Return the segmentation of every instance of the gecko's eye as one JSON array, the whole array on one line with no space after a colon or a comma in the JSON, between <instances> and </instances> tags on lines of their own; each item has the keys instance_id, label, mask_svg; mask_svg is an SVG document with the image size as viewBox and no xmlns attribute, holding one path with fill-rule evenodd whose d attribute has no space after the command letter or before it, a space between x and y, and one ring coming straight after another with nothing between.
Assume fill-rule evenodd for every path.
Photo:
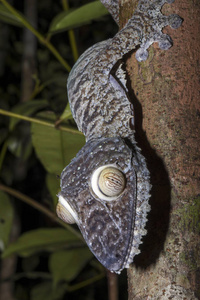
<instances>
[{"instance_id":1,"label":"gecko's eye","mask_svg":"<svg viewBox=\"0 0 200 300\"><path fill-rule=\"evenodd\" d=\"M100 167L93 172L91 179L91 186L93 191L100 199L108 201L116 200L122 193L124 190L126 185L126 181L125 176L116 166L110 165L107 165Z\"/></svg>"},{"instance_id":2,"label":"gecko's eye","mask_svg":"<svg viewBox=\"0 0 200 300\"><path fill-rule=\"evenodd\" d=\"M72 224L77 223L78 217L77 218L77 213L73 210L69 204L66 199L64 199L62 195L59 195L59 201L56 207L56 212L59 218L63 220L65 223Z\"/></svg>"}]
</instances>

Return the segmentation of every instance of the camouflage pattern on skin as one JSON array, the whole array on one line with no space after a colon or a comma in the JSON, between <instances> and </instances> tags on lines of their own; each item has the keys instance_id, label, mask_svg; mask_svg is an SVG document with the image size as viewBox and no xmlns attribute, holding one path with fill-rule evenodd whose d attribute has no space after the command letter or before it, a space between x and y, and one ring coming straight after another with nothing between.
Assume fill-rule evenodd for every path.
<instances>
[{"instance_id":1,"label":"camouflage pattern on skin","mask_svg":"<svg viewBox=\"0 0 200 300\"><path fill-rule=\"evenodd\" d=\"M158 42L160 48L167 50L172 46L171 38L167 35L162 33L162 29L169 24L173 28L178 28L181 24L181 18L176 15L164 16L160 11L165 2L171 3L171 0L140 0L132 17L123 28L113 38L94 45L82 54L70 73L67 86L69 102L73 116L79 129L86 136L86 144L72 161L63 171L61 175L61 191L59 195L59 206L58 215L66 221L62 214L67 209L72 216L72 222L76 222L84 238L90 249L101 263L112 272L120 273L124 268L128 268L135 255L140 252L139 247L142 241L142 236L146 234L145 225L150 207L148 203L150 195L150 178L145 159L141 154L135 142L133 126L134 122L134 115L133 106L128 96L125 77L120 61L126 53L140 46L136 53L136 58L139 62L148 58L147 48L154 42ZM112 166L124 174L125 180L125 187L118 197L111 198L102 191L104 198L93 190L93 180L97 180L97 188L99 179L94 177L94 172L103 166L106 171L108 167ZM101 1L108 9L118 23L118 1L114 0ZM116 183L108 175L108 187Z\"/></svg>"}]
</instances>

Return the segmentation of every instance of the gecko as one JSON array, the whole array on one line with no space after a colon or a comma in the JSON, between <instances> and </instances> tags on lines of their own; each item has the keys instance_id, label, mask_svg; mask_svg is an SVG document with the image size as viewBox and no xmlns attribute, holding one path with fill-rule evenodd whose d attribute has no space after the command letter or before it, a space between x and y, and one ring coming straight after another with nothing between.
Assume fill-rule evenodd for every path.
<instances>
[{"instance_id":1,"label":"gecko","mask_svg":"<svg viewBox=\"0 0 200 300\"><path fill-rule=\"evenodd\" d=\"M135 255L140 253L139 247L142 242L142 237L147 233L145 227L147 220L147 215L150 210L149 202L151 185L150 180L150 175L145 159L135 141L134 120L134 106L131 102L126 85L126 78L121 63L124 55L135 49L135 57L139 62L144 61L148 58L148 49L154 42L158 43L160 50L168 50L172 45L171 37L163 33L162 29L168 25L175 30L182 24L182 19L176 14L166 16L161 13L162 6L166 3L172 3L174 0L140 0L132 16L125 25L114 37L96 44L91 47L82 54L70 72L67 84L68 98L73 117L77 124L79 130L85 135L86 143L69 165L65 167L61 175L61 190L58 196L57 213L60 218L68 223L77 224L88 246L96 257L107 269L118 274L132 263ZM114 20L119 24L119 0L100 0L111 14Z\"/></svg>"}]
</instances>

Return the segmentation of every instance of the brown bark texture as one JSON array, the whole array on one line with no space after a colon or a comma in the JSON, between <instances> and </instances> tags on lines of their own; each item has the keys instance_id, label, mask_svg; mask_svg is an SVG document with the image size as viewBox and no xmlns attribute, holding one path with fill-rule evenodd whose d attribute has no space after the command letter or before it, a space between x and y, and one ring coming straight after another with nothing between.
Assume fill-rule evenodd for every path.
<instances>
[{"instance_id":1,"label":"brown bark texture","mask_svg":"<svg viewBox=\"0 0 200 300\"><path fill-rule=\"evenodd\" d=\"M149 56L147 62L137 63L134 52L127 62L127 66L131 81L135 114L136 139L146 159L151 175L152 186L150 203L151 207L146 228L148 233L143 239L143 243L140 248L142 253L135 257L134 263L128 270L129 300L150 299L200 299L200 181L200 171L199 167L200 161L199 151L200 141L200 107L199 103L200 83L200 72L199 68L200 56L200 0L175 0L174 4L165 4L162 10L163 14L176 13L184 19L182 26L176 30L166 27L163 31L171 36L173 40L173 47L167 51L160 50L156 44L150 47Z\"/></svg>"}]
</instances>

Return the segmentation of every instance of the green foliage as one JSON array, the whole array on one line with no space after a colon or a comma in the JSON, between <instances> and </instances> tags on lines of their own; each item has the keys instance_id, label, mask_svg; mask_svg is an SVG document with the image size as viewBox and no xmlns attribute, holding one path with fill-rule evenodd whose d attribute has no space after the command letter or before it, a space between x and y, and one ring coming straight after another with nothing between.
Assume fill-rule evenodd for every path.
<instances>
[{"instance_id":1,"label":"green foliage","mask_svg":"<svg viewBox=\"0 0 200 300\"><path fill-rule=\"evenodd\" d=\"M57 203L58 199L57 195L60 189L60 181L55 174L53 174L47 173L46 178L46 184L49 191L51 195L53 201L52 206L52 210L55 210Z\"/></svg>"},{"instance_id":2,"label":"green foliage","mask_svg":"<svg viewBox=\"0 0 200 300\"><path fill-rule=\"evenodd\" d=\"M18 114L27 116L31 116L32 115L38 111L46 108L50 105L49 104L47 100L37 99L38 100L29 101L24 103L20 103L15 106L12 108L12 112ZM9 130L12 131L15 127L20 121L21 120L16 118L12 118L10 119Z\"/></svg>"},{"instance_id":3,"label":"green foliage","mask_svg":"<svg viewBox=\"0 0 200 300\"><path fill-rule=\"evenodd\" d=\"M74 154L78 152L85 143L85 139L83 135L73 134L69 132L65 132L57 130L54 128L44 126L39 124L33 123L31 131L32 133L32 141L37 155L47 171L52 174L56 174L56 175L60 174L63 169L71 160L74 156ZM41 113L37 115L41 118L44 117L48 118L48 120L56 121L55 115L51 112L47 113ZM69 129L74 127L67 126Z\"/></svg>"},{"instance_id":4,"label":"green foliage","mask_svg":"<svg viewBox=\"0 0 200 300\"><path fill-rule=\"evenodd\" d=\"M2 21L8 24L10 24L16 26L22 27L23 25L23 24L20 19L11 13L4 5L0 4L0 21Z\"/></svg>"},{"instance_id":5,"label":"green foliage","mask_svg":"<svg viewBox=\"0 0 200 300\"><path fill-rule=\"evenodd\" d=\"M108 13L108 12L104 6L99 1L95 1L90 3L89 3L77 9L64 12L63 12L55 17L52 22L49 30L51 33L55 33L67 30L73 28L78 27L84 24L89 24L93 20L101 17Z\"/></svg>"},{"instance_id":6,"label":"green foliage","mask_svg":"<svg viewBox=\"0 0 200 300\"><path fill-rule=\"evenodd\" d=\"M17 254L20 256L25 257L30 256L41 251L53 251L62 247L69 247L73 246L77 244L78 238L76 237L70 232L64 229L58 228L46 229L40 228L40 229L29 231L21 235L16 242L10 244L5 250L2 255L3 258L7 257L13 254Z\"/></svg>"},{"instance_id":7,"label":"green foliage","mask_svg":"<svg viewBox=\"0 0 200 300\"><path fill-rule=\"evenodd\" d=\"M1 0L0 9L0 34L2 38L0 42L1 53L0 70L1 81L0 92L0 206L0 243L1 259L19 257L16 274L12 274L12 281L15 285L15 294L13 298L28 300L59 300L66 299L65 294L89 285L93 292L89 288L85 289L85 295L81 295L75 299L94 299L95 288L90 285L104 276L104 269L99 267L99 263L94 261L93 256L80 238L66 228L60 228L55 212L60 185L60 181L58 177L63 169L84 145L86 139L78 130L72 116L67 98L66 87L67 78L70 68L74 63L73 58L75 49L82 53L88 45L106 38L110 28L101 30L102 25L94 22L94 28L85 26L85 35L79 34L79 26L83 24L89 24L108 13L99 0L88 3L82 1L82 7L76 7L80 1L71 1L74 7L66 11L66 0L60 1L39 1L38 6L39 21L37 25L38 31L21 11L24 3L14 2L14 7L5 0ZM22 36L24 28L28 29L38 40L37 49L32 49L36 58L36 67L30 75L33 80L33 87L28 99L23 103L20 98L21 82L23 75L22 59L25 46ZM12 244L9 240L13 221L14 207L21 223L21 233ZM76 28L76 36L71 30L68 38L68 29ZM90 35L94 35L95 41L86 40ZM80 36L80 41L74 38ZM24 285L23 278L26 280Z\"/></svg>"},{"instance_id":8,"label":"green foliage","mask_svg":"<svg viewBox=\"0 0 200 300\"><path fill-rule=\"evenodd\" d=\"M92 253L86 248L86 249L82 248L84 249L75 249L66 251L62 251L54 252L50 257L49 264L49 268L53 276L54 280L54 285L56 286L60 281L65 280L69 282L75 279L86 264L92 257Z\"/></svg>"},{"instance_id":9,"label":"green foliage","mask_svg":"<svg viewBox=\"0 0 200 300\"><path fill-rule=\"evenodd\" d=\"M21 125L16 131L11 133L8 138L7 141L7 146L10 152L17 157L22 159L23 160L27 160L28 158L31 154L32 150L32 145L29 133L29 128L23 128Z\"/></svg>"},{"instance_id":10,"label":"green foliage","mask_svg":"<svg viewBox=\"0 0 200 300\"><path fill-rule=\"evenodd\" d=\"M61 116L60 115L60 120L71 119L72 119L72 116L69 103L68 103L65 108Z\"/></svg>"},{"instance_id":11,"label":"green foliage","mask_svg":"<svg viewBox=\"0 0 200 300\"><path fill-rule=\"evenodd\" d=\"M42 300L46 299L51 300L57 300L62 299L63 296L67 289L66 285L62 284L60 284L57 288L53 288L51 282L48 282L46 281L41 284L36 285L32 290L31 292L31 296L30 300Z\"/></svg>"}]
</instances>

